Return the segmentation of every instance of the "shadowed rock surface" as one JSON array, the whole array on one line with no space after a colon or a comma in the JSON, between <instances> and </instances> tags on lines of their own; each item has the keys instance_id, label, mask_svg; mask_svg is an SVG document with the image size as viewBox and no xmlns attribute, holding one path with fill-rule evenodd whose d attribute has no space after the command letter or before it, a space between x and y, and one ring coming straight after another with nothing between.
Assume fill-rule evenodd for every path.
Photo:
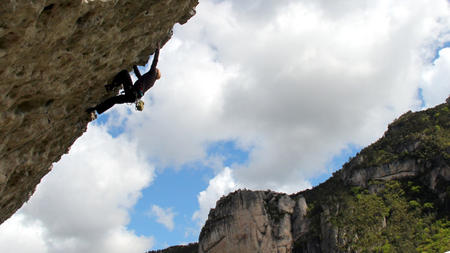
<instances>
[{"instance_id":1,"label":"shadowed rock surface","mask_svg":"<svg viewBox=\"0 0 450 253\"><path fill-rule=\"evenodd\" d=\"M266 191L239 190L221 198L210 212L199 238L199 253L216 253L237 252L244 253L259 252L263 253L308 252L444 252L450 250L450 122L449 98L447 102L434 108L414 113L408 112L391 124L381 139L363 150L346 164L328 180L315 188L291 195Z\"/></svg>"},{"instance_id":2,"label":"shadowed rock surface","mask_svg":"<svg viewBox=\"0 0 450 253\"><path fill-rule=\"evenodd\" d=\"M163 45L171 38L173 25L177 23L183 24L196 13L194 9L199 0L122 0L118 1L28 0L5 0L0 2L0 104L0 224L13 214L33 193L41 178L51 170L52 163L56 162L85 131L89 120L84 110L115 94L105 92L104 85L111 81L115 74L125 68L131 69L133 64L144 65L159 43Z\"/></svg>"}]
</instances>

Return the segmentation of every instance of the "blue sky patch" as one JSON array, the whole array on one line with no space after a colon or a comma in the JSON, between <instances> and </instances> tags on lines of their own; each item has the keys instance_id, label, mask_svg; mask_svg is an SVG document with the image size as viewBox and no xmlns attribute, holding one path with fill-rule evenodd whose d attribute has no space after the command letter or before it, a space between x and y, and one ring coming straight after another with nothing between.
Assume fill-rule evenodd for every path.
<instances>
[{"instance_id":1,"label":"blue sky patch","mask_svg":"<svg viewBox=\"0 0 450 253\"><path fill-rule=\"evenodd\" d=\"M130 212L130 222L126 228L134 230L137 235L154 236L156 240L155 249L160 249L170 245L177 245L188 242L194 242L198 241L198 237L199 229L196 222L192 220L192 216L195 211L199 209L197 198L198 193L207 188L208 182L205 177L212 178L214 175L212 170L194 169L187 169L177 170L169 168L157 175L155 179L151 185L142 191L142 197ZM151 208L154 204L164 209L171 208L175 214L174 221L174 228L171 232L161 224L156 222L156 218L149 215ZM156 230L158 233L154 234Z\"/></svg>"},{"instance_id":2,"label":"blue sky patch","mask_svg":"<svg viewBox=\"0 0 450 253\"><path fill-rule=\"evenodd\" d=\"M121 123L117 125L111 124L108 125L107 132L114 138L118 137L120 135L124 132L127 121L127 117L124 120L120 122ZM103 126L107 124L110 120L113 120L114 116L113 114L117 112L112 111L112 112L105 113L98 115L98 116L97 120L93 123L96 125Z\"/></svg>"},{"instance_id":3,"label":"blue sky patch","mask_svg":"<svg viewBox=\"0 0 450 253\"><path fill-rule=\"evenodd\" d=\"M441 50L445 48L449 48L450 46L450 41L446 41L448 42L444 42L442 46L438 47L435 51L435 54L432 60L430 61L433 63L440 57L439 52Z\"/></svg>"},{"instance_id":4,"label":"blue sky patch","mask_svg":"<svg viewBox=\"0 0 450 253\"><path fill-rule=\"evenodd\" d=\"M348 144L346 148L341 151L340 154L334 156L328 164L327 163L328 172L320 175L311 179L310 180L311 183L313 187L314 187L325 181L329 178L331 177L332 173L342 168L342 166L352 158L360 151L361 151L362 147L352 144Z\"/></svg>"},{"instance_id":5,"label":"blue sky patch","mask_svg":"<svg viewBox=\"0 0 450 253\"><path fill-rule=\"evenodd\" d=\"M196 221L192 220L192 215L199 209L197 197L199 193L208 187L209 180L215 176L214 169L209 167L200 161L186 164L180 169L170 168L163 169L159 174L158 171L156 177L151 185L142 191L142 197L130 212L130 222L127 228L134 231L137 235L154 236L156 241L154 248L159 249L167 247L167 245L178 245L184 243L194 242L198 241L198 235L200 231ZM231 140L220 141L209 144L206 151L208 158L219 156L222 158L223 166L230 166L234 164L245 164L248 160L249 152L239 148L235 141ZM170 208L176 214L174 218L174 229L171 231L161 224L156 222L156 217L149 215L151 209L154 204L165 209ZM159 234L152 234L157 230Z\"/></svg>"},{"instance_id":6,"label":"blue sky patch","mask_svg":"<svg viewBox=\"0 0 450 253\"><path fill-rule=\"evenodd\" d=\"M207 153L208 157L217 156L221 156L223 159L223 165L226 167L230 167L234 164L247 164L249 157L249 151L244 150L238 147L234 140L228 140L226 141L220 141L209 144L207 148Z\"/></svg>"}]
</instances>

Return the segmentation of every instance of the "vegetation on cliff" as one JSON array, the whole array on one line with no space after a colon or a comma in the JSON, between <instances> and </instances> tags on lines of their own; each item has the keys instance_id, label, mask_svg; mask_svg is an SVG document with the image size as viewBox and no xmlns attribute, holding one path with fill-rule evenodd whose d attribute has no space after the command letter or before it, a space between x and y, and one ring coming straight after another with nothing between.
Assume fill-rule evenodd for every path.
<instances>
[{"instance_id":1,"label":"vegetation on cliff","mask_svg":"<svg viewBox=\"0 0 450 253\"><path fill-rule=\"evenodd\" d=\"M410 158L417 159L421 159L421 162L429 161L438 159L443 160L448 163L450 160L450 116L448 103L444 103L436 107L423 111L414 113L410 111L405 114L388 126L388 129L380 140L364 149L357 156L344 166L344 169L351 167L352 169L373 167L389 163L395 161L402 161Z\"/></svg>"},{"instance_id":2,"label":"vegetation on cliff","mask_svg":"<svg viewBox=\"0 0 450 253\"><path fill-rule=\"evenodd\" d=\"M423 252L444 252L450 248L450 224L446 210L441 204L438 198L418 181L410 181L406 180L398 181L394 180L386 182L372 182L382 189L377 193L371 193L366 189L356 187L351 189L351 193L344 193L345 199L342 204L342 209L336 212L329 220L337 227L341 237L337 246L342 250L349 249L353 251L404 252L413 252L417 250Z\"/></svg>"},{"instance_id":3,"label":"vegetation on cliff","mask_svg":"<svg viewBox=\"0 0 450 253\"><path fill-rule=\"evenodd\" d=\"M434 108L414 113L408 112L390 125L383 138L363 150L330 179L313 189L296 194L304 196L309 204L308 216L311 221L310 231L295 242L294 252L305 252L308 243L314 242L318 244L324 239L323 222L331 223L335 233L332 235L335 239L334 251L369 252L444 252L450 250L450 186L447 180L437 175L434 187L430 187L429 176L433 169L442 168L448 171L450 160L450 117L448 104L445 103ZM343 179L342 174L399 162L412 160L423 168L418 175L399 178L395 180L372 180L364 187L351 185Z\"/></svg>"},{"instance_id":4,"label":"vegetation on cliff","mask_svg":"<svg viewBox=\"0 0 450 253\"><path fill-rule=\"evenodd\" d=\"M174 246L163 250L149 251L146 253L197 253L198 251L198 243L189 243L191 244L180 246Z\"/></svg>"},{"instance_id":5,"label":"vegetation on cliff","mask_svg":"<svg viewBox=\"0 0 450 253\"><path fill-rule=\"evenodd\" d=\"M381 139L364 149L347 163L327 181L316 187L290 196L284 195L287 199L295 200L296 205L291 217L293 253L308 252L445 252L450 250L450 168L450 117L449 108L450 98L445 104L420 112L408 112L391 124ZM215 215L219 209L227 216L230 212L230 204L237 193L232 193L218 201L215 212L211 212L206 226L202 230L200 237L200 246L207 234L220 232L222 240L226 235L233 238L234 234L224 235L222 230L213 226L230 225L234 218L230 215L227 222ZM279 224L283 215L276 204L282 195L278 194L269 201L262 201L261 206L267 218L275 224ZM157 252L192 252L187 248L172 248ZM263 192L245 191L250 199ZM263 194L271 195L270 191Z\"/></svg>"}]
</instances>

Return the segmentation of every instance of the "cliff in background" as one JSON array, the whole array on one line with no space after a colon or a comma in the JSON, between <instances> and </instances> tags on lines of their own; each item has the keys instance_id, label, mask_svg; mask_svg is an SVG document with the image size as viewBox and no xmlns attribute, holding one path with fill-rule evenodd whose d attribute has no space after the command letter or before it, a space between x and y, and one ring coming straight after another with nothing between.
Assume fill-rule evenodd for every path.
<instances>
[{"instance_id":1,"label":"cliff in background","mask_svg":"<svg viewBox=\"0 0 450 253\"><path fill-rule=\"evenodd\" d=\"M177 23L183 24L196 13L194 9L199 0L122 0L118 1L28 0L0 1L0 72L0 176L0 224L13 214L33 193L41 178L51 170L52 163L56 162L85 131L89 120L85 112L87 107L93 106L114 93L107 94L103 86L109 82L117 72L125 68L131 69L133 64L144 65L159 43L163 45L171 38L173 25Z\"/></svg>"},{"instance_id":2,"label":"cliff in background","mask_svg":"<svg viewBox=\"0 0 450 253\"><path fill-rule=\"evenodd\" d=\"M375 143L364 149L347 163L327 181L315 188L291 195L269 191L259 191L239 190L219 200L215 208L210 211L208 219L200 234L198 247L200 253L251 252L276 253L295 252L444 252L450 250L450 115L449 110L450 98L447 102L434 108L419 112L408 112L390 125L382 138Z\"/></svg>"}]
</instances>

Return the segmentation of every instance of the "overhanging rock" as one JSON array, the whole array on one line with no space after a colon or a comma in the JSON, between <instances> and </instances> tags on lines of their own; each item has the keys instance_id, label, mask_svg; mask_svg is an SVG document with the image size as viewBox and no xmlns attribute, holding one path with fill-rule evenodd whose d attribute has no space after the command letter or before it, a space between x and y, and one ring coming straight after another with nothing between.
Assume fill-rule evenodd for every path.
<instances>
[{"instance_id":1,"label":"overhanging rock","mask_svg":"<svg viewBox=\"0 0 450 253\"><path fill-rule=\"evenodd\" d=\"M85 109L108 97L103 86L108 83L117 72L124 68L130 69L133 64L144 65L159 43L163 45L171 38L173 25L177 23L183 24L196 13L194 9L199 0L116 0L112 1L36 0L6 0L0 2L0 190L0 225L28 200L43 176L51 170L52 163L56 162L85 131L89 120L86 116Z\"/></svg>"}]
</instances>

